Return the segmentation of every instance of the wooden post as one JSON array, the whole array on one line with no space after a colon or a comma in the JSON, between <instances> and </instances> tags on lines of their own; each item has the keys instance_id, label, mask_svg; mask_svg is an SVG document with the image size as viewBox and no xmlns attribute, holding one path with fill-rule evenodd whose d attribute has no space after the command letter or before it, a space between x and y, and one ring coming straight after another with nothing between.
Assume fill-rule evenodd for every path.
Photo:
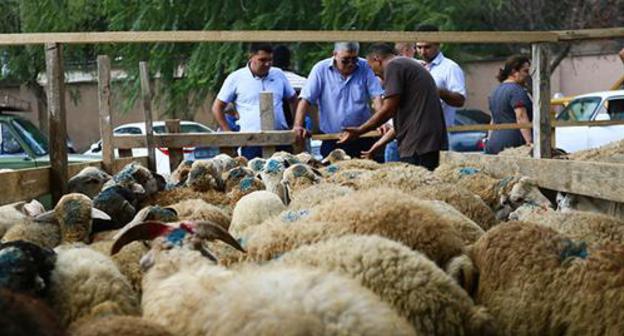
<instances>
[{"instance_id":1,"label":"wooden post","mask_svg":"<svg viewBox=\"0 0 624 336\"><path fill-rule=\"evenodd\" d=\"M261 130L274 130L274 115L273 96L273 92L260 92L260 110L261 126ZM262 154L264 158L268 158L272 156L275 151L275 146L266 146L262 148Z\"/></svg>"},{"instance_id":2,"label":"wooden post","mask_svg":"<svg viewBox=\"0 0 624 336\"><path fill-rule=\"evenodd\" d=\"M67 192L68 169L67 148L67 139L65 105L64 75L63 58L63 45L56 43L49 43L45 44L46 65L47 89L48 115L49 127L49 151L51 167L50 172L50 189L52 194L53 202L56 204L61 197Z\"/></svg>"},{"instance_id":3,"label":"wooden post","mask_svg":"<svg viewBox=\"0 0 624 336\"><path fill-rule=\"evenodd\" d=\"M114 150L112 142L113 132L113 124L111 111L110 70L111 69L110 58L106 55L100 55L97 57L98 75L98 103L101 140L101 147L103 162L103 167L109 174L114 174L113 168L114 158Z\"/></svg>"},{"instance_id":4,"label":"wooden post","mask_svg":"<svg viewBox=\"0 0 624 336\"><path fill-rule=\"evenodd\" d=\"M533 144L534 142L533 154L534 158L548 158L552 157L552 136L553 130L551 121L550 106L550 75L546 50L546 44L541 43L532 45L533 101Z\"/></svg>"},{"instance_id":5,"label":"wooden post","mask_svg":"<svg viewBox=\"0 0 624 336\"><path fill-rule=\"evenodd\" d=\"M183 160L183 148L168 148L169 153L170 169L172 173ZM166 128L168 133L180 133L181 128L180 127L180 119L171 119L165 121Z\"/></svg>"},{"instance_id":6,"label":"wooden post","mask_svg":"<svg viewBox=\"0 0 624 336\"><path fill-rule=\"evenodd\" d=\"M148 169L155 172L156 168L155 150L154 139L151 102L152 96L151 88L149 78L149 74L147 62L139 62L140 71L140 75L142 94L143 112L144 112L146 135L146 142L148 158Z\"/></svg>"}]
</instances>

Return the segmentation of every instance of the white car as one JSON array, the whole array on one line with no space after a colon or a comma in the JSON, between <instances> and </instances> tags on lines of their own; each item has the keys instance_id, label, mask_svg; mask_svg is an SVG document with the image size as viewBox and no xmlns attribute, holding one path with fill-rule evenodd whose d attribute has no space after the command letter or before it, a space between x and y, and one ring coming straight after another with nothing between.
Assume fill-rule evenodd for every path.
<instances>
[{"instance_id":1,"label":"white car","mask_svg":"<svg viewBox=\"0 0 624 336\"><path fill-rule=\"evenodd\" d=\"M183 148L184 160L206 159L216 156L219 152L218 148L210 147L197 147L193 148ZM156 165L158 174L170 174L169 159L169 154L166 148L157 148L156 152ZM145 134L145 123L140 122L138 123L131 123L118 126L113 131L114 135ZM180 121L181 133L213 133L214 131L206 126L196 122L190 121ZM91 148L83 154L101 155L102 146L100 140L89 147ZM153 121L154 134L159 134L166 133L165 121ZM136 148L132 150L133 156L147 156L147 148ZM115 155L118 156L118 151L115 149Z\"/></svg>"},{"instance_id":2,"label":"white car","mask_svg":"<svg viewBox=\"0 0 624 336\"><path fill-rule=\"evenodd\" d=\"M559 121L589 121L612 120L624 120L624 90L615 90L586 94L575 97L555 118ZM599 147L615 141L624 140L624 125L611 125L609 126L586 126L560 127L556 128L555 135L556 147L564 150L569 153L581 150Z\"/></svg>"}]
</instances>

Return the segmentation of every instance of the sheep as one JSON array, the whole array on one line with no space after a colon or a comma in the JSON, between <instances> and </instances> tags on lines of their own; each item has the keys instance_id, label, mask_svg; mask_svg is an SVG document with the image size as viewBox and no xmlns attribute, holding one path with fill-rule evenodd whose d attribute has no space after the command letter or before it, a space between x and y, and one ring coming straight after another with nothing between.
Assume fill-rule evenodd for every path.
<instances>
[{"instance_id":1,"label":"sheep","mask_svg":"<svg viewBox=\"0 0 624 336\"><path fill-rule=\"evenodd\" d=\"M91 320L81 321L74 325L70 331L72 336L157 336L174 336L166 328L166 327L137 316L109 316Z\"/></svg>"},{"instance_id":2,"label":"sheep","mask_svg":"<svg viewBox=\"0 0 624 336\"><path fill-rule=\"evenodd\" d=\"M235 167L229 170L222 174L222 179L224 187L225 193L229 192L245 177L254 177L254 173L251 169L244 167Z\"/></svg>"},{"instance_id":3,"label":"sheep","mask_svg":"<svg viewBox=\"0 0 624 336\"><path fill-rule=\"evenodd\" d=\"M239 161L238 161L227 154L221 153L223 154L219 154L209 160L214 163L217 170L218 174L222 174L230 170L239 166L240 166Z\"/></svg>"},{"instance_id":4,"label":"sheep","mask_svg":"<svg viewBox=\"0 0 624 336\"><path fill-rule=\"evenodd\" d=\"M617 244L594 246L575 241L547 227L532 223L514 221L499 225L486 232L474 245L471 252L472 259L479 272L478 290L475 301L486 306L497 322L502 334L527 335L619 335L624 331L624 310L619 309L624 303L624 269L621 264L624 259L624 246Z\"/></svg>"},{"instance_id":5,"label":"sheep","mask_svg":"<svg viewBox=\"0 0 624 336\"><path fill-rule=\"evenodd\" d=\"M193 161L189 160L182 160L176 168L171 174L170 178L174 186L182 186L186 184L187 179L192 167Z\"/></svg>"},{"instance_id":6,"label":"sheep","mask_svg":"<svg viewBox=\"0 0 624 336\"><path fill-rule=\"evenodd\" d=\"M61 198L53 210L45 212L35 217L33 222L23 225L17 225L11 228L3 237L3 242L22 240L32 242L47 247L52 248L64 242L88 242L90 238L92 226L92 219L110 220L109 216L100 210L93 207L92 202L88 197L82 194L73 193L65 195Z\"/></svg>"},{"instance_id":7,"label":"sheep","mask_svg":"<svg viewBox=\"0 0 624 336\"><path fill-rule=\"evenodd\" d=\"M463 235L456 227L463 227L468 219L457 212L447 215L443 212L455 210L448 205L444 207L435 202L416 199L400 191L389 189L371 189L350 194L319 205L308 210L302 218L284 221L280 220L266 221L260 225L248 228L242 238L248 253L245 258L252 261L267 261L302 245L348 234L376 234L400 242L426 255L437 264L443 266L453 257L463 254L465 245ZM478 226L472 222L472 227L478 231ZM221 260L226 264L234 261L228 260Z\"/></svg>"},{"instance_id":8,"label":"sheep","mask_svg":"<svg viewBox=\"0 0 624 336\"><path fill-rule=\"evenodd\" d=\"M186 185L196 191L204 192L211 190L223 190L223 183L221 179L220 164L213 160L198 160L193 163L187 178Z\"/></svg>"},{"instance_id":9,"label":"sheep","mask_svg":"<svg viewBox=\"0 0 624 336\"><path fill-rule=\"evenodd\" d=\"M427 335L483 335L494 330L492 317L475 306L471 298L448 275L422 254L394 241L377 236L346 235L310 245L303 246L287 253L273 261L274 264L296 266L310 266L347 275L378 295L387 303L391 305L414 326L418 334Z\"/></svg>"},{"instance_id":10,"label":"sheep","mask_svg":"<svg viewBox=\"0 0 624 336\"><path fill-rule=\"evenodd\" d=\"M588 243L597 244L602 244L609 242L620 244L624 243L624 220L619 219L611 216L590 212L580 211L557 212L549 208L542 208L528 204L520 207L510 214L510 219L515 220L537 223L553 229L575 240L583 240Z\"/></svg>"},{"instance_id":11,"label":"sheep","mask_svg":"<svg viewBox=\"0 0 624 336\"><path fill-rule=\"evenodd\" d=\"M265 189L279 196L283 203L287 204L289 200L288 193L285 185L282 181L284 173L286 169L285 165L281 161L272 158L265 161L262 169L259 173L259 176L265 186Z\"/></svg>"},{"instance_id":12,"label":"sheep","mask_svg":"<svg viewBox=\"0 0 624 336\"><path fill-rule=\"evenodd\" d=\"M296 164L301 163L297 157L291 153L284 151L278 151L273 154L270 159L278 160L280 162L286 167Z\"/></svg>"},{"instance_id":13,"label":"sheep","mask_svg":"<svg viewBox=\"0 0 624 336\"><path fill-rule=\"evenodd\" d=\"M12 227L16 225L26 225L32 222L32 218L46 211L45 210L42 204L36 200L33 200L28 203L24 201L1 206L0 207L0 239Z\"/></svg>"},{"instance_id":14,"label":"sheep","mask_svg":"<svg viewBox=\"0 0 624 336\"><path fill-rule=\"evenodd\" d=\"M127 279L120 273L112 260L108 257L85 246L79 245L62 245L56 248L57 257L55 265L50 277L49 296L50 305L58 314L61 324L67 327L73 322L83 318L92 318L111 314L124 315L140 315L139 297L132 289Z\"/></svg>"},{"instance_id":15,"label":"sheep","mask_svg":"<svg viewBox=\"0 0 624 336\"><path fill-rule=\"evenodd\" d=\"M106 182L107 182L113 178L109 174L97 167L90 166L85 168L68 180L68 193L81 193L92 199L98 194Z\"/></svg>"},{"instance_id":16,"label":"sheep","mask_svg":"<svg viewBox=\"0 0 624 336\"><path fill-rule=\"evenodd\" d=\"M208 203L200 199L188 199L168 206L175 211L179 220L182 221L210 221L222 227L223 229L228 230L232 219L225 211L217 206ZM166 222L172 222L176 220L172 220L153 218L146 218L146 220L158 220Z\"/></svg>"},{"instance_id":17,"label":"sheep","mask_svg":"<svg viewBox=\"0 0 624 336\"><path fill-rule=\"evenodd\" d=\"M237 162L238 166L245 167L247 166L249 161L246 157L239 155L233 158L236 162Z\"/></svg>"},{"instance_id":18,"label":"sheep","mask_svg":"<svg viewBox=\"0 0 624 336\"><path fill-rule=\"evenodd\" d=\"M293 210L300 210L310 208L327 201L333 200L338 197L347 195L353 192L353 189L345 186L337 185L330 183L319 183L301 191L295 195L287 207Z\"/></svg>"},{"instance_id":19,"label":"sheep","mask_svg":"<svg viewBox=\"0 0 624 336\"><path fill-rule=\"evenodd\" d=\"M94 232L116 229L122 227L129 222L130 222L137 212L138 203L137 194L124 186L118 184L107 188L99 193L93 200L94 207L108 214L110 214L111 220L107 222L99 221L94 221ZM133 185L138 186L138 184Z\"/></svg>"},{"instance_id":20,"label":"sheep","mask_svg":"<svg viewBox=\"0 0 624 336\"><path fill-rule=\"evenodd\" d=\"M30 336L34 335L49 336L62 336L66 335L64 328L62 328L51 309L42 301L26 295L0 288L0 334L14 336Z\"/></svg>"},{"instance_id":21,"label":"sheep","mask_svg":"<svg viewBox=\"0 0 624 336\"><path fill-rule=\"evenodd\" d=\"M321 173L307 165L303 164L294 164L286 169L283 174L282 182L286 187L287 193L289 198L294 197L299 192L313 185L321 182Z\"/></svg>"},{"instance_id":22,"label":"sheep","mask_svg":"<svg viewBox=\"0 0 624 336\"><path fill-rule=\"evenodd\" d=\"M568 211L584 211L598 213L616 217L620 219L624 219L624 203L606 200L604 199L590 197L576 194L559 192L557 195L557 209L563 212Z\"/></svg>"},{"instance_id":23,"label":"sheep","mask_svg":"<svg viewBox=\"0 0 624 336\"><path fill-rule=\"evenodd\" d=\"M150 205L159 205L164 207L189 199L201 199L210 204L218 206L225 206L229 204L229 200L226 194L222 192L211 190L204 192L196 191L189 187L181 187L159 192L146 199L141 205L143 207Z\"/></svg>"},{"instance_id":24,"label":"sheep","mask_svg":"<svg viewBox=\"0 0 624 336\"><path fill-rule=\"evenodd\" d=\"M56 261L56 255L52 249L47 248L25 241L14 241L0 244L0 288L5 288L9 290L26 294L38 297L44 297L47 293L50 283L50 277Z\"/></svg>"},{"instance_id":25,"label":"sheep","mask_svg":"<svg viewBox=\"0 0 624 336\"><path fill-rule=\"evenodd\" d=\"M426 185L431 185L440 183L442 181L425 168L413 165L395 165L391 166L384 166L361 176L361 178L355 180L355 189L368 189L382 187L392 187L404 191L412 191Z\"/></svg>"},{"instance_id":26,"label":"sheep","mask_svg":"<svg viewBox=\"0 0 624 336\"><path fill-rule=\"evenodd\" d=\"M267 160L262 158L255 158L251 160L248 163L247 167L251 169L256 174L258 174L263 170Z\"/></svg>"},{"instance_id":27,"label":"sheep","mask_svg":"<svg viewBox=\"0 0 624 336\"><path fill-rule=\"evenodd\" d=\"M314 168L320 169L323 166L321 162L316 159L312 154L306 152L302 152L295 155L296 159L301 163L306 164Z\"/></svg>"},{"instance_id":28,"label":"sheep","mask_svg":"<svg viewBox=\"0 0 624 336\"><path fill-rule=\"evenodd\" d=\"M161 189L162 185L155 176L154 174L137 162L132 162L121 169L118 173L114 175L112 179L105 183L102 190L104 190L115 185L120 185L133 191L138 198L142 198L147 197L155 193ZM136 184L140 185L143 190L140 189Z\"/></svg>"},{"instance_id":29,"label":"sheep","mask_svg":"<svg viewBox=\"0 0 624 336\"><path fill-rule=\"evenodd\" d=\"M292 267L243 265L233 271L210 263L197 251L182 247L170 247L189 240L183 236L189 232L183 228L174 229L161 226L167 236L152 243L152 251L141 262L148 269L143 282L144 293L142 302L143 314L145 319L167 326L172 333L182 335L216 335L249 334L269 335L282 333L300 334L344 335L348 334L369 335L387 334L396 335L415 335L413 328L401 317L372 293L352 280L334 274L302 267ZM148 233L120 239L125 243L134 239L148 238L157 228L134 231ZM227 235L223 230L212 237ZM226 240L236 243L230 235Z\"/></svg>"},{"instance_id":30,"label":"sheep","mask_svg":"<svg viewBox=\"0 0 624 336\"><path fill-rule=\"evenodd\" d=\"M344 161L351 160L351 158L343 149L337 148L333 150L320 162L323 164L334 164L340 161Z\"/></svg>"},{"instance_id":31,"label":"sheep","mask_svg":"<svg viewBox=\"0 0 624 336\"><path fill-rule=\"evenodd\" d=\"M359 185L357 181L367 175L371 174L370 170L351 168L343 169L334 165L333 165L326 167L324 178L326 182L342 186L354 188Z\"/></svg>"},{"instance_id":32,"label":"sheep","mask_svg":"<svg viewBox=\"0 0 624 336\"><path fill-rule=\"evenodd\" d=\"M595 161L599 162L622 163L624 162L624 139L619 141L615 141L599 147L575 152L567 155L568 159L580 161Z\"/></svg>"},{"instance_id":33,"label":"sheep","mask_svg":"<svg viewBox=\"0 0 624 336\"><path fill-rule=\"evenodd\" d=\"M118 253L112 256L111 257L110 252L114 242L114 237L110 237L112 239L99 241L88 245L88 247L109 257L112 259L120 273L127 279L132 289L137 295L141 294L142 290L141 286L143 274L139 264L140 259L149 251L149 245L147 245L143 242L134 242L126 246Z\"/></svg>"},{"instance_id":34,"label":"sheep","mask_svg":"<svg viewBox=\"0 0 624 336\"><path fill-rule=\"evenodd\" d=\"M487 174L480 169L466 166L466 167L446 165L442 164L433 173L447 183L454 183L474 193L483 199L488 206L495 212L498 219L506 219L510 212L525 203L531 203L539 206L548 207L552 207L550 202L539 190L535 182L530 178L523 176L509 176L499 179L493 177Z\"/></svg>"},{"instance_id":35,"label":"sheep","mask_svg":"<svg viewBox=\"0 0 624 336\"><path fill-rule=\"evenodd\" d=\"M245 177L238 183L238 185L234 186L232 190L226 194L226 197L230 206L235 206L236 203L244 196L255 191L264 190L265 186L261 180L255 177Z\"/></svg>"},{"instance_id":36,"label":"sheep","mask_svg":"<svg viewBox=\"0 0 624 336\"><path fill-rule=\"evenodd\" d=\"M469 191L459 186L446 183L431 185L424 185L408 193L418 198L432 200L438 200L446 202L478 224L483 230L487 230L497 224L494 212L481 198Z\"/></svg>"},{"instance_id":37,"label":"sheep","mask_svg":"<svg viewBox=\"0 0 624 336\"><path fill-rule=\"evenodd\" d=\"M266 219L277 215L286 209L286 207L278 196L271 192L267 191L256 191L242 197L237 203L233 211L232 216L230 231L235 237L239 237L248 227L260 224Z\"/></svg>"}]
</instances>

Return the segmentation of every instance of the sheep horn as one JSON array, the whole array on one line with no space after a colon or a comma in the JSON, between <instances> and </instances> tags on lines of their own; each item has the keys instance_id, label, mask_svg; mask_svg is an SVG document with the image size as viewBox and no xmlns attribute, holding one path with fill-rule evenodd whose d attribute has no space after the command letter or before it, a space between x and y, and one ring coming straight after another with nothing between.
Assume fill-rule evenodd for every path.
<instances>
[{"instance_id":1,"label":"sheep horn","mask_svg":"<svg viewBox=\"0 0 624 336\"><path fill-rule=\"evenodd\" d=\"M234 237L233 237L224 229L222 227L211 222L203 221L205 222L199 222L195 224L196 228L197 236L203 239L217 239L222 241L240 251L246 254L246 252L243 248Z\"/></svg>"},{"instance_id":2,"label":"sheep horn","mask_svg":"<svg viewBox=\"0 0 624 336\"><path fill-rule=\"evenodd\" d=\"M141 240L151 240L155 238L171 232L174 228L161 222L153 221L147 221L134 226L128 229L119 236L115 241L111 249L111 256L119 252L124 246L129 244L134 241Z\"/></svg>"},{"instance_id":3,"label":"sheep horn","mask_svg":"<svg viewBox=\"0 0 624 336\"><path fill-rule=\"evenodd\" d=\"M34 217L34 221L36 222L43 223L57 223L54 210L51 210L44 212Z\"/></svg>"}]
</instances>

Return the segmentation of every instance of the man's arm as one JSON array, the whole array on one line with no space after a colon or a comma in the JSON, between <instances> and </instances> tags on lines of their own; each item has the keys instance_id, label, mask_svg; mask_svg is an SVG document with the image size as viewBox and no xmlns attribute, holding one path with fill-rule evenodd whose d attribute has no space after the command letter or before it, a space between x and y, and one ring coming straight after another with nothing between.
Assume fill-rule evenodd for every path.
<instances>
[{"instance_id":1,"label":"man's arm","mask_svg":"<svg viewBox=\"0 0 624 336\"><path fill-rule=\"evenodd\" d=\"M438 91L439 97L447 104L454 107L461 107L464 105L465 101L465 97L461 94L460 93L441 88L439 88Z\"/></svg>"},{"instance_id":2,"label":"man's arm","mask_svg":"<svg viewBox=\"0 0 624 336\"><path fill-rule=\"evenodd\" d=\"M225 118L225 114L224 111L227 105L227 103L222 101L221 100L216 98L213 103L212 110L214 116L219 125L223 131L231 131L229 127Z\"/></svg>"},{"instance_id":3,"label":"man's arm","mask_svg":"<svg viewBox=\"0 0 624 336\"><path fill-rule=\"evenodd\" d=\"M361 153L363 158L369 159L373 159L373 157L376 151L377 151L392 140L393 139L394 139L396 135L393 127L392 127L387 131L385 132L381 138L372 145L370 149Z\"/></svg>"},{"instance_id":4,"label":"man's arm","mask_svg":"<svg viewBox=\"0 0 624 336\"><path fill-rule=\"evenodd\" d=\"M310 106L310 103L306 99L302 98L303 99L299 99L299 103L297 105L294 123L293 129L295 132L298 139L302 139L306 137L307 131L304 126L305 117Z\"/></svg>"},{"instance_id":5,"label":"man's arm","mask_svg":"<svg viewBox=\"0 0 624 336\"><path fill-rule=\"evenodd\" d=\"M339 143L343 143L358 138L360 135L375 129L383 124L394 116L399 105L400 99L400 95L395 95L384 98L381 110L378 111L362 125L358 127L350 127L343 129L345 131L338 142Z\"/></svg>"},{"instance_id":6,"label":"man's arm","mask_svg":"<svg viewBox=\"0 0 624 336\"><path fill-rule=\"evenodd\" d=\"M456 63L451 63L448 67L448 72L446 78L446 83L445 88L439 88L438 93L441 99L447 104L453 107L462 107L465 102L466 91L465 84L465 77L463 72L461 68Z\"/></svg>"},{"instance_id":7,"label":"man's arm","mask_svg":"<svg viewBox=\"0 0 624 336\"><path fill-rule=\"evenodd\" d=\"M527 109L524 107L516 107L514 110L516 117L517 124L518 123L530 123L529 116L528 118ZM520 129L520 131L524 139L527 144L531 144L532 142L532 133L531 129Z\"/></svg>"}]
</instances>

